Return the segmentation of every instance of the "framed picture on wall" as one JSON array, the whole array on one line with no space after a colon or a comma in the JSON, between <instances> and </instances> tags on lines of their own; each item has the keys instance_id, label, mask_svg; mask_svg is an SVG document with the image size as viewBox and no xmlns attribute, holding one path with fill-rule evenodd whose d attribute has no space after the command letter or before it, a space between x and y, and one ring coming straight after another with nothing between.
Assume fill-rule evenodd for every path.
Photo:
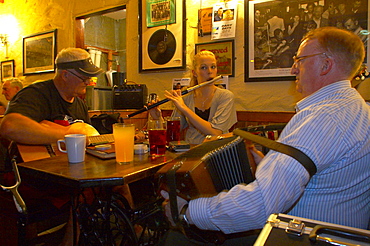
<instances>
[{"instance_id":1,"label":"framed picture on wall","mask_svg":"<svg viewBox=\"0 0 370 246\"><path fill-rule=\"evenodd\" d=\"M298 0L286 1L279 1L263 0L259 1L247 1L245 5L245 24L246 28L245 35L245 82L290 80L294 80L294 76L289 73L293 64L293 57L297 52L301 39L309 30L324 26L334 26L340 28L347 29L355 33L363 40L367 54L369 53L368 36L369 17L368 8L368 0L353 1L329 0L302 1ZM320 22L314 21L314 13L321 17ZM368 55L363 63L367 64L368 60Z\"/></svg>"},{"instance_id":2,"label":"framed picture on wall","mask_svg":"<svg viewBox=\"0 0 370 246\"><path fill-rule=\"evenodd\" d=\"M1 81L8 78L15 77L15 69L14 60L9 60L5 61L2 61L1 64Z\"/></svg>"},{"instance_id":3,"label":"framed picture on wall","mask_svg":"<svg viewBox=\"0 0 370 246\"><path fill-rule=\"evenodd\" d=\"M57 29L46 32L34 34L23 38L23 74L27 75L32 74L51 72L55 72L55 67L54 62L56 55L56 39Z\"/></svg>"},{"instance_id":4,"label":"framed picture on wall","mask_svg":"<svg viewBox=\"0 0 370 246\"><path fill-rule=\"evenodd\" d=\"M198 36L209 35L211 34L212 28L212 16L213 8L211 7L207 8L199 9L198 12Z\"/></svg>"},{"instance_id":5,"label":"framed picture on wall","mask_svg":"<svg viewBox=\"0 0 370 246\"><path fill-rule=\"evenodd\" d=\"M139 72L144 73L166 71L185 70L186 64L186 28L184 19L185 15L185 0L173 0L176 5L176 22L171 24L161 24L163 25L148 28L145 14L149 5L147 4L146 0L139 0ZM160 3L164 1L156 1Z\"/></svg>"},{"instance_id":6,"label":"framed picture on wall","mask_svg":"<svg viewBox=\"0 0 370 246\"><path fill-rule=\"evenodd\" d=\"M204 50L208 50L214 53L216 57L217 63L217 67L218 75L227 75L231 77L235 76L234 71L234 66L235 68L234 61L235 61L234 56L234 40L225 40L227 41L222 41L205 43L195 44L195 53L197 53Z\"/></svg>"},{"instance_id":7,"label":"framed picture on wall","mask_svg":"<svg viewBox=\"0 0 370 246\"><path fill-rule=\"evenodd\" d=\"M174 0L146 0L146 19L147 27L152 27L176 23L176 1Z\"/></svg>"}]
</instances>

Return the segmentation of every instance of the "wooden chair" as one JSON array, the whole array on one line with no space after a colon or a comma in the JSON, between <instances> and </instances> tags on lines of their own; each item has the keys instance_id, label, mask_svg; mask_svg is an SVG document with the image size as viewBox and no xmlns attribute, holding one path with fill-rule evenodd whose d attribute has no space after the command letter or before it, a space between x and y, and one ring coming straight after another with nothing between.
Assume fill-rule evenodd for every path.
<instances>
[{"instance_id":1,"label":"wooden chair","mask_svg":"<svg viewBox=\"0 0 370 246\"><path fill-rule=\"evenodd\" d=\"M15 184L10 186L0 185L3 191L0 190L0 222L2 229L0 240L0 244L5 245L58 245L63 239L65 232L66 226L70 213L70 205L66 205L59 209L54 206L48 200L36 200L27 205L18 191L19 186L21 183L21 179L15 159L13 157L12 162L12 167L15 180ZM6 234L2 233L6 230Z\"/></svg>"}]
</instances>

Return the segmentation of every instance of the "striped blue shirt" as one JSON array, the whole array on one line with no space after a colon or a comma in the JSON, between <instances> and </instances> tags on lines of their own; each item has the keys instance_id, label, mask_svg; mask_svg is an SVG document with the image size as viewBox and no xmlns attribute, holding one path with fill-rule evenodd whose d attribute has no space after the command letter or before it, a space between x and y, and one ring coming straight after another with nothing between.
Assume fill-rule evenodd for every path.
<instances>
[{"instance_id":1,"label":"striped blue shirt","mask_svg":"<svg viewBox=\"0 0 370 246\"><path fill-rule=\"evenodd\" d=\"M295 147L301 150L311 158L317 167L318 171L310 180L307 172L301 164L289 156L273 151L269 152L258 166L256 173L256 180L248 185L237 185L227 192L222 192L215 197L207 198L201 198L190 201L189 206L190 217L197 227L208 230L222 230L225 234L262 228L271 213L287 213L296 216L339 224L366 229L369 223L370 211L370 108L361 97L355 89L351 88L350 81L340 81L327 86L307 97L297 103L297 112L282 132L278 141Z\"/></svg>"}]
</instances>

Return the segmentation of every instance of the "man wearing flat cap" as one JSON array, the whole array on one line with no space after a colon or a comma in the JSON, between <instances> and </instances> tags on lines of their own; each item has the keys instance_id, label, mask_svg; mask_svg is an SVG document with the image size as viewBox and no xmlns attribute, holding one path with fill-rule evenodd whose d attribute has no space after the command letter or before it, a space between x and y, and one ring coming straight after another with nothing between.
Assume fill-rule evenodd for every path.
<instances>
[{"instance_id":1,"label":"man wearing flat cap","mask_svg":"<svg viewBox=\"0 0 370 246\"><path fill-rule=\"evenodd\" d=\"M55 60L56 66L56 74L54 79L32 84L26 87L17 94L10 103L8 110L1 123L0 128L1 136L9 139L18 143L40 145L55 143L59 139L63 139L66 134L78 133L82 134L91 135L91 131L95 131L89 126L90 120L86 104L78 97L86 93L86 86L90 83L91 77L95 77L104 71L92 63L88 52L82 49L76 48L66 48L59 52ZM53 127L53 124L44 124L47 122L52 122L65 127Z\"/></svg>"}]
</instances>

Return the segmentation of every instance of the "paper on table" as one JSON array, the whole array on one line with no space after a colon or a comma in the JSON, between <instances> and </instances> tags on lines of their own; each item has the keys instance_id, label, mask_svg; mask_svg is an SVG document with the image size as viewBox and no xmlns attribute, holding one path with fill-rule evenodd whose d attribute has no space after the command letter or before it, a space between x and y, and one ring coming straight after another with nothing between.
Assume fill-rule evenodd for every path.
<instances>
[{"instance_id":1,"label":"paper on table","mask_svg":"<svg viewBox=\"0 0 370 246\"><path fill-rule=\"evenodd\" d=\"M102 150L97 150L95 146L90 146L86 148L86 151L87 153L100 158L103 159L108 159L115 158L115 151L114 144L111 144L111 148L110 149Z\"/></svg>"}]
</instances>

